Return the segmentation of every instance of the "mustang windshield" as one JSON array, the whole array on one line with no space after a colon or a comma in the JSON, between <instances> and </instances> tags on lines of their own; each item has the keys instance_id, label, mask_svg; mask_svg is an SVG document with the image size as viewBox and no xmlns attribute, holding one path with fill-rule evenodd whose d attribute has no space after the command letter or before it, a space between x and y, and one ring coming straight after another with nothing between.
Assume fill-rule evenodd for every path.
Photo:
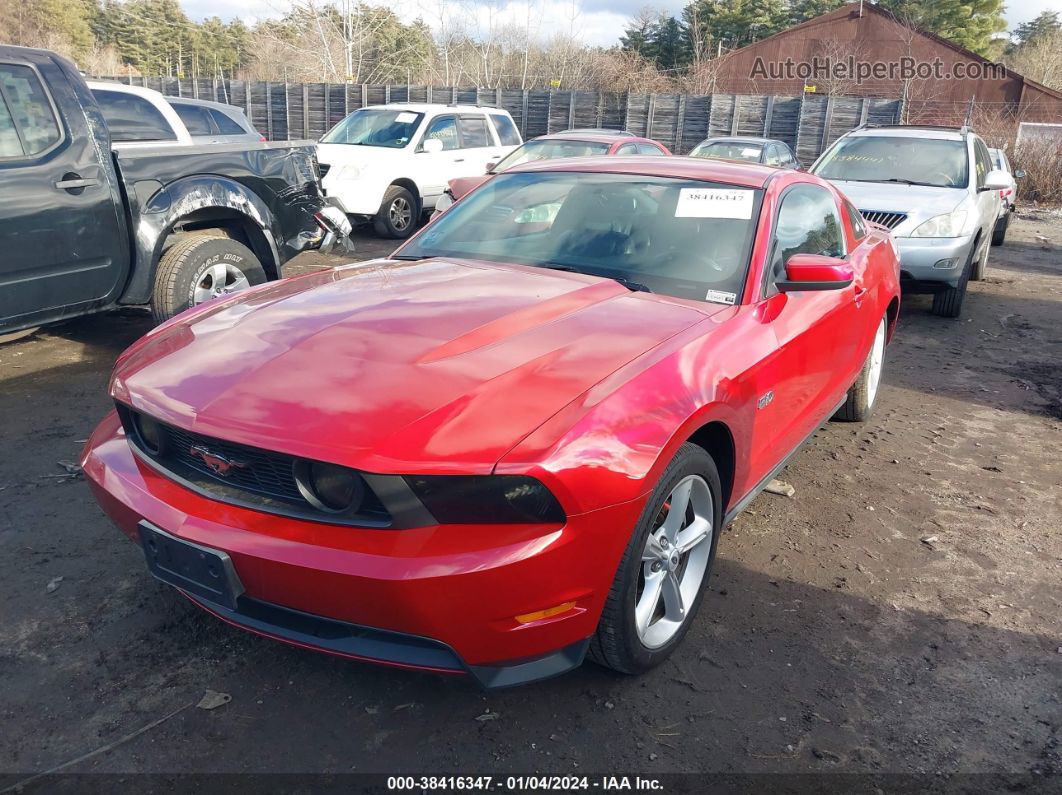
<instances>
[{"instance_id":1,"label":"mustang windshield","mask_svg":"<svg viewBox=\"0 0 1062 795\"><path fill-rule=\"evenodd\" d=\"M742 160L759 162L762 151L762 145L753 143L731 142L718 141L699 145L689 153L692 156L721 159Z\"/></svg>"},{"instance_id":2,"label":"mustang windshield","mask_svg":"<svg viewBox=\"0 0 1062 795\"><path fill-rule=\"evenodd\" d=\"M921 138L902 136L853 136L843 140L831 150L813 170L816 175L826 179L843 181L892 182L940 187L966 187L968 179L966 142L958 140Z\"/></svg>"},{"instance_id":3,"label":"mustang windshield","mask_svg":"<svg viewBox=\"0 0 1062 795\"><path fill-rule=\"evenodd\" d=\"M578 272L613 278L629 287L689 299L733 303L739 299L746 276L762 191L715 183L635 175L580 172L509 172L496 177L455 205L397 253L400 258L454 257L513 263Z\"/></svg>"},{"instance_id":4,"label":"mustang windshield","mask_svg":"<svg viewBox=\"0 0 1062 795\"><path fill-rule=\"evenodd\" d=\"M602 155L607 154L610 144L573 140L563 140L553 139L529 141L516 149L496 164L494 171L498 173L521 163L560 158Z\"/></svg>"},{"instance_id":5,"label":"mustang windshield","mask_svg":"<svg viewBox=\"0 0 1062 795\"><path fill-rule=\"evenodd\" d=\"M410 111L377 109L362 109L352 113L340 122L321 139L321 143L361 145L394 148L403 148L408 144L420 124L424 114Z\"/></svg>"}]
</instances>

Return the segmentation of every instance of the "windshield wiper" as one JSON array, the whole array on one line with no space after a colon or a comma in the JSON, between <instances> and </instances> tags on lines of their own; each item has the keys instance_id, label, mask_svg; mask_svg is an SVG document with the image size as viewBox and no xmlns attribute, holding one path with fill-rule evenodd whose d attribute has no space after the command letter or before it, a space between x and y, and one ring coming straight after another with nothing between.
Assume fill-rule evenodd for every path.
<instances>
[{"instance_id":1,"label":"windshield wiper","mask_svg":"<svg viewBox=\"0 0 1062 795\"><path fill-rule=\"evenodd\" d=\"M417 261L428 258L424 256L410 255L391 255L388 259L404 261Z\"/></svg>"},{"instance_id":2,"label":"windshield wiper","mask_svg":"<svg viewBox=\"0 0 1062 795\"><path fill-rule=\"evenodd\" d=\"M620 276L608 275L587 270L581 270L571 266L556 264L540 265L545 268L567 272L580 273L613 280L625 287L633 292L643 292L652 293L652 290L645 285L625 278Z\"/></svg>"},{"instance_id":3,"label":"windshield wiper","mask_svg":"<svg viewBox=\"0 0 1062 795\"><path fill-rule=\"evenodd\" d=\"M903 178L897 178L893 177L893 178L874 180L865 180L868 181L883 183L895 183L916 186L943 187L941 186L930 183L915 181Z\"/></svg>"}]
</instances>

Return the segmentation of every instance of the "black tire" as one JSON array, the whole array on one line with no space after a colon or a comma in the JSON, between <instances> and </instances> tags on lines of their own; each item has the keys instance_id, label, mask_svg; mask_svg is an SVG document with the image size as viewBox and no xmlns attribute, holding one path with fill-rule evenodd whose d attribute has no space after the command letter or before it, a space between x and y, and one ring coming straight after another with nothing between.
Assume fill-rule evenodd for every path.
<instances>
[{"instance_id":1,"label":"black tire","mask_svg":"<svg viewBox=\"0 0 1062 795\"><path fill-rule=\"evenodd\" d=\"M691 443L682 446L661 477L635 527L620 563L608 596L595 634L591 640L588 653L589 658L599 664L625 674L642 674L667 659L682 640L692 624L702 601L711 572L722 524L722 512L720 479L714 461L705 450ZM656 528L666 499L676 484L689 475L699 475L708 485L714 510L713 527L706 567L697 594L686 610L684 622L672 638L658 648L649 648L642 643L635 627L634 611L642 566L642 554L648 534Z\"/></svg>"},{"instance_id":2,"label":"black tire","mask_svg":"<svg viewBox=\"0 0 1062 795\"><path fill-rule=\"evenodd\" d=\"M1000 246L1004 244L1005 239L1009 224L1010 213L1006 212L1002 218L998 220L994 228L991 241L991 246Z\"/></svg>"},{"instance_id":3,"label":"black tire","mask_svg":"<svg viewBox=\"0 0 1062 795\"><path fill-rule=\"evenodd\" d=\"M204 280L216 265L223 264L230 275L235 275L233 270L241 272L249 286L265 283L267 277L264 268L252 252L245 246L222 233L191 236L181 240L168 249L160 260L156 274L151 306L155 321L160 323L196 304L197 287L202 293ZM223 295L233 291L222 285ZM237 277L232 284L240 283Z\"/></svg>"},{"instance_id":4,"label":"black tire","mask_svg":"<svg viewBox=\"0 0 1062 795\"><path fill-rule=\"evenodd\" d=\"M978 248L977 242L975 242L965 266L958 285L954 287L946 287L933 295L932 312L938 316L948 318L959 318L967 292L968 284Z\"/></svg>"},{"instance_id":5,"label":"black tire","mask_svg":"<svg viewBox=\"0 0 1062 795\"><path fill-rule=\"evenodd\" d=\"M863 422L871 417L880 385L880 379L884 364L884 354L885 350L884 337L887 333L887 315L881 319L871 348L856 380L848 392L844 403L833 416L833 420L849 422ZM872 386L872 371L875 366L875 350L878 332L883 334L881 345L881 359L878 365L878 381Z\"/></svg>"},{"instance_id":6,"label":"black tire","mask_svg":"<svg viewBox=\"0 0 1062 795\"><path fill-rule=\"evenodd\" d=\"M390 185L386 191L379 210L373 221L374 228L377 234L385 238L398 239L404 239L410 236L415 228L419 215L419 203L410 191L398 185Z\"/></svg>"}]
</instances>

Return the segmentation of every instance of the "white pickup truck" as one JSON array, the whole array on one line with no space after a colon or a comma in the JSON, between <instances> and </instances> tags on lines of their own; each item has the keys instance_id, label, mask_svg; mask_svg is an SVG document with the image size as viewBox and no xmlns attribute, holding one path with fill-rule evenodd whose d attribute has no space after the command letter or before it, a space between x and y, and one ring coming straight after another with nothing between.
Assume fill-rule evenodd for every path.
<instances>
[{"instance_id":1,"label":"white pickup truck","mask_svg":"<svg viewBox=\"0 0 1062 795\"><path fill-rule=\"evenodd\" d=\"M322 137L317 149L324 191L349 215L373 222L376 232L384 237L405 238L412 233L421 214L432 210L451 179L480 175L523 141L509 113L498 108L462 105L395 103L362 108L351 113Z\"/></svg>"}]
</instances>

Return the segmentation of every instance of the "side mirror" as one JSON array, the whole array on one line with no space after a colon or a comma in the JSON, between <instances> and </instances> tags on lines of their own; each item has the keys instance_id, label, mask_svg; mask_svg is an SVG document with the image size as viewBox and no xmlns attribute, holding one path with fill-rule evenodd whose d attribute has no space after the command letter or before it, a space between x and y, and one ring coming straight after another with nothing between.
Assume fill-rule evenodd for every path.
<instances>
[{"instance_id":1,"label":"side mirror","mask_svg":"<svg viewBox=\"0 0 1062 795\"><path fill-rule=\"evenodd\" d=\"M1025 178L1026 174L1025 170L1021 169L1018 169L1013 172L1013 176L1018 179Z\"/></svg>"},{"instance_id":2,"label":"side mirror","mask_svg":"<svg viewBox=\"0 0 1062 795\"><path fill-rule=\"evenodd\" d=\"M1010 179L1008 174L1001 170L992 170L987 173L982 190L1001 190L1010 187Z\"/></svg>"},{"instance_id":3,"label":"side mirror","mask_svg":"<svg viewBox=\"0 0 1062 795\"><path fill-rule=\"evenodd\" d=\"M846 261L836 258L811 254L793 254L786 263L786 280L777 281L776 286L780 292L814 291L843 289L851 285L854 280L854 272L852 266Z\"/></svg>"},{"instance_id":4,"label":"side mirror","mask_svg":"<svg viewBox=\"0 0 1062 795\"><path fill-rule=\"evenodd\" d=\"M421 151L427 153L439 153L443 151L444 147L442 141L438 139L428 138L423 141L421 145Z\"/></svg>"},{"instance_id":5,"label":"side mirror","mask_svg":"<svg viewBox=\"0 0 1062 795\"><path fill-rule=\"evenodd\" d=\"M493 174L495 168L497 164L496 162L489 162L486 166L486 172L489 174Z\"/></svg>"}]
</instances>

